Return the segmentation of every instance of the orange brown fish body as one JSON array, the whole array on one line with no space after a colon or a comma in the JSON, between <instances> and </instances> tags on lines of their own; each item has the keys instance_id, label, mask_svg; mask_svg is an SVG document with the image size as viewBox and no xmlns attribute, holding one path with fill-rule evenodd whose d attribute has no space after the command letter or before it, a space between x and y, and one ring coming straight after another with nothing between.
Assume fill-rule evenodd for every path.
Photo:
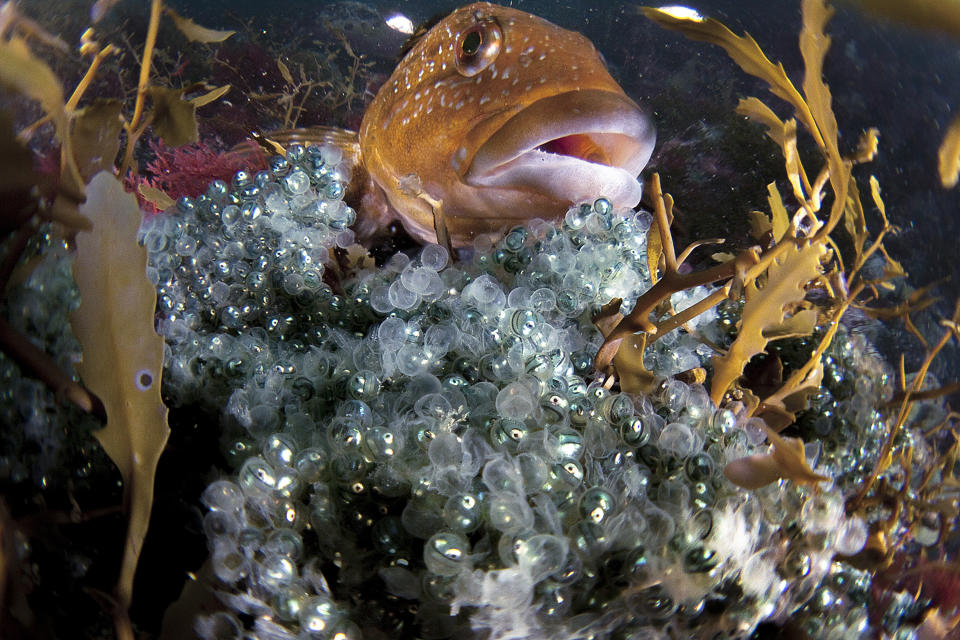
<instances>
[{"instance_id":1,"label":"orange brown fish body","mask_svg":"<svg viewBox=\"0 0 960 640\"><path fill-rule=\"evenodd\" d=\"M453 247L468 247L480 234L498 238L506 229L535 217L557 220L572 204L604 195L616 208L637 206L642 192L637 177L652 153L655 135L651 120L610 76L599 53L587 38L523 11L482 2L457 9L417 39L372 101L362 119L358 142L344 139L345 132L325 129L314 142L334 142L345 149L344 159L354 172L352 204L358 209L357 233L360 238L369 237L396 218L420 242L436 242L435 213L442 213Z\"/></svg>"},{"instance_id":2,"label":"orange brown fish body","mask_svg":"<svg viewBox=\"0 0 960 640\"><path fill-rule=\"evenodd\" d=\"M641 188L636 178L650 157L656 135L649 119L611 77L595 47L585 37L525 12L487 3L475 3L452 12L415 43L376 96L364 116L360 131L361 159L372 181L380 188L408 232L420 241L435 241L433 203L440 203L454 247L469 245L478 234L495 234L533 217L557 219L571 204L603 194L617 207L634 207L640 200Z\"/></svg>"}]
</instances>

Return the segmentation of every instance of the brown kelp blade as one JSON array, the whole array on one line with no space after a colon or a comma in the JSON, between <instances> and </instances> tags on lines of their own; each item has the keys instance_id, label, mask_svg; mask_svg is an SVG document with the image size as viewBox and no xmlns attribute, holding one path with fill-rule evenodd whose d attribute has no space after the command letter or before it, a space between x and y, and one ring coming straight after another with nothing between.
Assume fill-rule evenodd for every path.
<instances>
[{"instance_id":1,"label":"brown kelp blade","mask_svg":"<svg viewBox=\"0 0 960 640\"><path fill-rule=\"evenodd\" d=\"M92 231L78 233L74 275L81 297L81 305L71 316L71 325L82 350L83 358L76 368L83 381L103 402L107 415L107 425L94 434L118 468L123 478L128 519L127 538L116 596L123 611L128 608L132 598L134 574L150 517L156 466L168 438L167 411L160 394L164 341L154 330L156 290L146 278L146 250L136 242L141 216L135 196L125 191L119 181L108 172L100 172L87 187L87 200L81 207L81 213L89 217L94 225Z\"/></svg>"}]
</instances>

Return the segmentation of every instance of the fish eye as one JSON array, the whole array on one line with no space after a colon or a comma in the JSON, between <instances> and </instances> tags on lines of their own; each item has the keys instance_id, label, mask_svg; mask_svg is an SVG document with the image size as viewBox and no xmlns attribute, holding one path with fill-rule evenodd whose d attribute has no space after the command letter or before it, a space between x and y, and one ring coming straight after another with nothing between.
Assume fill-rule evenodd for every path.
<instances>
[{"instance_id":1,"label":"fish eye","mask_svg":"<svg viewBox=\"0 0 960 640\"><path fill-rule=\"evenodd\" d=\"M494 19L482 19L461 33L458 38L456 49L456 65L459 72L466 77L471 77L478 74L490 65L500 52L503 36L499 25Z\"/></svg>"}]
</instances>

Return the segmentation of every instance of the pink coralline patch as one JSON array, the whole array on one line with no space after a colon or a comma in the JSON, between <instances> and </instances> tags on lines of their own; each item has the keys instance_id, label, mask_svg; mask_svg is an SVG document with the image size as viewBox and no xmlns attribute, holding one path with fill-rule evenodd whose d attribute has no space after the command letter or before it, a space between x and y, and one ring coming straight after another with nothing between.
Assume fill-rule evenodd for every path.
<instances>
[{"instance_id":1,"label":"pink coralline patch","mask_svg":"<svg viewBox=\"0 0 960 640\"><path fill-rule=\"evenodd\" d=\"M158 209L139 194L138 187L142 184L159 189L175 201L183 196L195 197L205 192L210 182L219 179L229 183L236 172L240 170L255 172L266 168L266 157L260 150L242 151L219 151L204 141L179 147L170 147L158 140L150 140L149 145L154 157L146 166L144 171L138 175L125 177L124 184L126 189L136 194L144 211L158 213Z\"/></svg>"}]
</instances>

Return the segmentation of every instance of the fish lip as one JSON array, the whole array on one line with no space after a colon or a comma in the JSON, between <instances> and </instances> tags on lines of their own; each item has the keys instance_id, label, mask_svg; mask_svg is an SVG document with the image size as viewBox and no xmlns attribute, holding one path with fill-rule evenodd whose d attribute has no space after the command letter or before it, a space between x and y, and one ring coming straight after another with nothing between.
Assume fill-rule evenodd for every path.
<instances>
[{"instance_id":1,"label":"fish lip","mask_svg":"<svg viewBox=\"0 0 960 640\"><path fill-rule=\"evenodd\" d=\"M537 100L513 115L482 143L461 174L463 181L472 186L494 186L498 187L545 188L553 192L557 190L557 180L532 178L531 163L536 162L544 168L558 166L574 180L589 174L604 173L603 178L588 180L586 184L604 184L612 180L616 183L610 189L627 193L626 198L639 200L639 192L624 182L635 181L652 154L655 141L655 132L651 118L625 94L603 90L575 90ZM550 142L574 135L588 136L610 158L608 163L600 164L571 155L558 155L539 149ZM564 199L565 193L555 194L561 199L576 200L573 196ZM636 202L630 204L621 201L617 206L635 206ZM594 192L583 197L602 195Z\"/></svg>"}]
</instances>

